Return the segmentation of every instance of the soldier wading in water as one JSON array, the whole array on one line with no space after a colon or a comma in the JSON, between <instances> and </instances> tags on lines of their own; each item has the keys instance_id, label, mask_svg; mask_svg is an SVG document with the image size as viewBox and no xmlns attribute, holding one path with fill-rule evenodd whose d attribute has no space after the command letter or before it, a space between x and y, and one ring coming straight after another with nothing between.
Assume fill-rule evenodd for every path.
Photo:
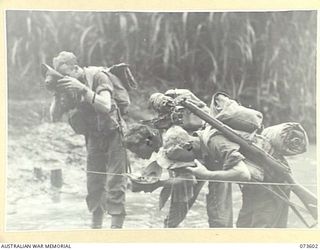
<instances>
[{"instance_id":1,"label":"soldier wading in water","mask_svg":"<svg viewBox=\"0 0 320 250\"><path fill-rule=\"evenodd\" d=\"M69 114L69 122L76 133L85 135L87 154L87 188L88 194L86 198L87 205L89 210L92 214L92 223L91 227L97 229L102 228L103 220L106 211L111 217L111 228L122 228L126 214L125 207L126 177L122 175L126 172L127 164L127 157L124 145L123 147L121 130L123 122L119 109L124 107L120 107L115 99L116 87L118 92L121 85L119 78L100 67L88 67L82 68L78 66L76 56L72 53L63 51L58 56L53 59L53 65L55 70L64 76L63 78L58 81L57 87L60 93L67 92L75 92L80 99L75 108ZM61 99L59 95L55 94L51 107L51 116L55 122L61 115ZM125 94L126 90L122 87L121 91ZM129 96L126 96L128 102L129 104Z\"/></svg>"}]
</instances>

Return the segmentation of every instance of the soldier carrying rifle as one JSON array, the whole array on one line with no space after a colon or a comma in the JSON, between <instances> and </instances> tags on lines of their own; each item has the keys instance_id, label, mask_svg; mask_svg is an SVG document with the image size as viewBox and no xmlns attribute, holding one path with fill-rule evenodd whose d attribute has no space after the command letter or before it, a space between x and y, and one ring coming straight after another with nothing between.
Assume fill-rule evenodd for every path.
<instances>
[{"instance_id":1,"label":"soldier carrying rifle","mask_svg":"<svg viewBox=\"0 0 320 250\"><path fill-rule=\"evenodd\" d=\"M183 171L191 173L197 177L197 181L204 180L209 180L209 192L207 196L207 209L210 227L233 227L233 220L232 195L231 182L246 182L251 181L261 183L256 185L251 184L241 185L243 196L243 203L237 223L237 227L254 227L263 228L286 227L289 206L294 207L289 201L290 186L284 186L262 184L272 182L285 182L287 181L271 169L263 169L257 161L253 162L242 149L242 144L232 140L222 132L214 127L207 125L205 129L197 132L195 136L189 135L183 128L176 126L169 129L164 137L165 157L178 164L180 173ZM263 152L269 153L276 157L288 167L283 154L276 145L275 135L279 128L267 128L265 134L268 139L256 133L263 130L261 113L241 106L223 93L219 93L212 99L211 115L222 121L252 144L259 145ZM307 144L306 134L300 125L292 123L283 125L285 133L283 141L286 141L289 154L295 154L305 152ZM206 115L195 104L193 108ZM190 161L194 160L194 166L190 167ZM311 194L311 204L315 202ZM185 167L181 169L181 161ZM173 145L173 140L178 145ZM289 131L288 127L294 130ZM265 163L261 160L261 164Z\"/></svg>"},{"instance_id":2,"label":"soldier carrying rifle","mask_svg":"<svg viewBox=\"0 0 320 250\"><path fill-rule=\"evenodd\" d=\"M162 161L164 152L167 148L162 147L162 139L161 132L167 134L164 132L175 124L179 124L185 128L190 134L198 129L203 125L203 121L196 116L189 112L181 106L175 106L174 103L178 100L187 97L200 107L204 111L209 113L209 108L189 90L183 89L168 90L165 94L159 93L155 93L151 95L149 101L152 107L158 114L157 118L142 122L145 124L136 124L131 127L126 136L126 140L127 148L142 158L150 158L150 164L141 172L141 177L144 177L143 182L154 177L160 177L162 173L166 173L173 177L169 180L156 184L157 186L150 186L150 190L145 184L141 188L138 182L142 182L140 178L139 180L132 179L134 192L142 191L151 192L158 187L163 186L160 196L160 210L165 204L170 197L170 206L168 215L164 222L164 227L177 227L183 220L194 201L194 193L199 193L204 183L193 180L184 180L187 178L194 178L190 173L180 173L179 170L171 168L167 163L171 160L164 162Z\"/></svg>"}]
</instances>

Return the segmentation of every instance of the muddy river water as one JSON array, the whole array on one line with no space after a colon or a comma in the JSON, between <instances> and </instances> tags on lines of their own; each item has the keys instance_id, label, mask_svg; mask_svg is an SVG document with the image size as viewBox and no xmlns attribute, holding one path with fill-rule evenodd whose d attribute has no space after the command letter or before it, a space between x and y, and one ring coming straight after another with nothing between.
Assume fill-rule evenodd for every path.
<instances>
[{"instance_id":1,"label":"muddy river water","mask_svg":"<svg viewBox=\"0 0 320 250\"><path fill-rule=\"evenodd\" d=\"M43 169L43 176L39 179L34 176L34 167L42 164L47 165L38 151L34 151L34 147L41 147L41 139L34 140L32 145L31 138L9 139L8 155L6 201L6 231L21 231L38 230L45 231L89 229L91 218L86 206L85 199L86 192L85 173L83 167L76 167L67 163L70 157L61 159L64 183L61 189L52 187L48 176L49 170ZM128 190L126 203L127 215L124 227L132 229L155 228L163 228L163 223L167 210L167 206L160 212L158 206L160 189L152 193L133 193ZM289 158L295 179L316 194L316 181L317 177L316 170L316 148L313 144L307 153ZM185 228L208 228L205 202L206 186L202 190L196 202L188 214L186 220L179 226ZM72 155L73 161L78 160L78 165L84 165L84 151L80 146L75 144L69 152L71 155L75 150L78 155ZM234 197L235 219L241 205L241 194L236 184L234 184ZM290 212L288 227L296 228L305 227L294 213ZM51 159L50 166L57 166L59 161L54 162L52 158L61 156L51 154L46 160ZM106 216L104 223L107 229L110 225L110 217ZM55 141L56 138L54 132L48 136ZM298 201L294 196L292 201ZM310 218L302 211L306 218Z\"/></svg>"}]
</instances>

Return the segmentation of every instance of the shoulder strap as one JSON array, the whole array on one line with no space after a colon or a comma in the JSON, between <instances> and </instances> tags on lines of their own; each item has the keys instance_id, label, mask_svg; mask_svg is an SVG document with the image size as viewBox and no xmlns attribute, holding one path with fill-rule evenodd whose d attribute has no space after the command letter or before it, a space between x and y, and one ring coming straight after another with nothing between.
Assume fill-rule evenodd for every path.
<instances>
[{"instance_id":1,"label":"shoulder strap","mask_svg":"<svg viewBox=\"0 0 320 250\"><path fill-rule=\"evenodd\" d=\"M88 87L92 90L93 86L94 76L99 72L103 71L104 69L105 68L101 67L89 66L91 67L86 67L84 68L86 80L87 80Z\"/></svg>"}]
</instances>

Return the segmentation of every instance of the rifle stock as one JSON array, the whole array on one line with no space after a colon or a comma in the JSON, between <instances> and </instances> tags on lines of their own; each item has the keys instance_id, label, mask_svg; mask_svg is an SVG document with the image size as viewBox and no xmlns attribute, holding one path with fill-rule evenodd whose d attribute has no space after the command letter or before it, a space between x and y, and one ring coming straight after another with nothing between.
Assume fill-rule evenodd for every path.
<instances>
[{"instance_id":1,"label":"rifle stock","mask_svg":"<svg viewBox=\"0 0 320 250\"><path fill-rule=\"evenodd\" d=\"M288 167L254 144L244 139L228 126L206 113L193 104L187 100L182 100L179 104L183 106L216 129L223 133L226 138L238 144L242 153L250 160L255 163L262 166L267 170L271 170L278 174L286 181L290 184L292 184L292 190L301 201L314 219L317 220L317 197L312 193L304 187L297 183L295 181L292 176Z\"/></svg>"}]
</instances>

